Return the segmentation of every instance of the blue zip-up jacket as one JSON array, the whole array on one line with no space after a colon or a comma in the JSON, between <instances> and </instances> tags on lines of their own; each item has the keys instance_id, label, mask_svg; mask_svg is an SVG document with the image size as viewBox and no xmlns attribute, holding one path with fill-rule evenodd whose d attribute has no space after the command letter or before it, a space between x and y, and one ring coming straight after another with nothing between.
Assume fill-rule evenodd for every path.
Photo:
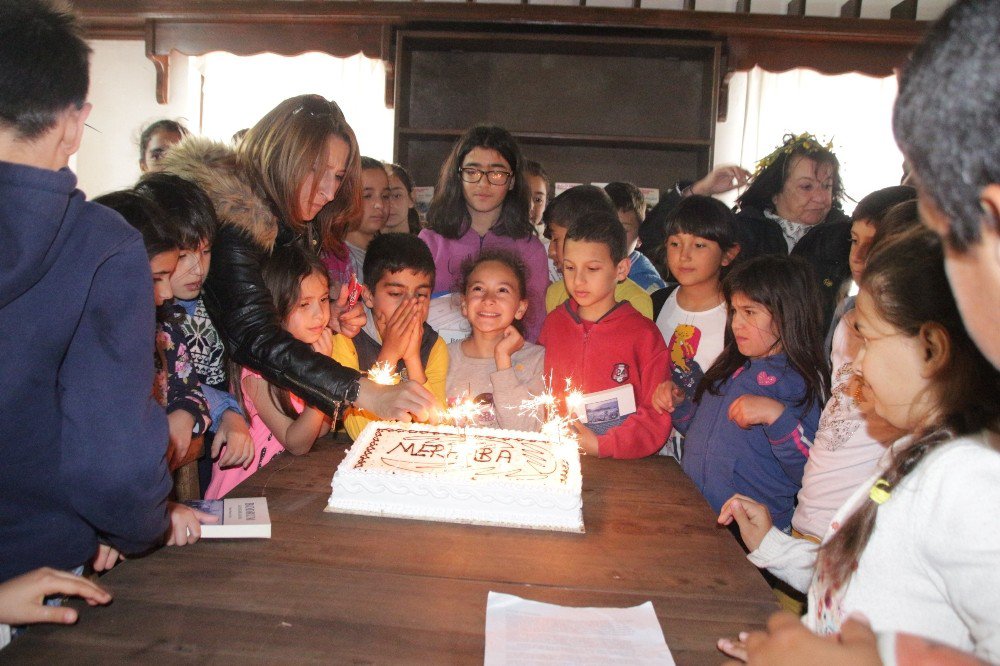
<instances>
[{"instance_id":1,"label":"blue zip-up jacket","mask_svg":"<svg viewBox=\"0 0 1000 666\"><path fill-rule=\"evenodd\" d=\"M139 232L127 225L118 214L90 202L75 188L76 178L70 170L51 171L0 161L0 462L0 582L43 565L66 570L84 564L97 552L98 536L125 553L138 553L159 543L168 526L166 500L172 484L166 466L167 423L164 411L153 399L154 310L152 280L147 256Z\"/></svg>"},{"instance_id":2,"label":"blue zip-up jacket","mask_svg":"<svg viewBox=\"0 0 1000 666\"><path fill-rule=\"evenodd\" d=\"M677 407L673 415L673 426L685 436L682 460L683 470L694 482L717 513L734 493L741 493L767 506L775 526L785 531L790 525L797 493L801 486L802 474L818 425L821 408L819 404L797 406L806 392L806 382L789 363L785 353L748 361L720 386L719 396L705 390L698 405L686 401ZM785 405L785 410L771 426L757 425L744 430L728 418L729 407L736 398L744 394L758 395L774 399Z\"/></svg>"}]
</instances>

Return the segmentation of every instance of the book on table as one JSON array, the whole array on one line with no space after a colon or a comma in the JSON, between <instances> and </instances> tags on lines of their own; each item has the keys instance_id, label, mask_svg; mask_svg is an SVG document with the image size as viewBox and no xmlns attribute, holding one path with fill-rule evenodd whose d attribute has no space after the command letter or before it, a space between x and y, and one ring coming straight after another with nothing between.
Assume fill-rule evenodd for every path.
<instances>
[{"instance_id":1,"label":"book on table","mask_svg":"<svg viewBox=\"0 0 1000 666\"><path fill-rule=\"evenodd\" d=\"M228 498L213 500L192 500L184 503L189 506L200 511L214 515L219 519L217 523L201 523L201 538L271 538L271 526L266 497L254 497L252 498Z\"/></svg>"}]
</instances>

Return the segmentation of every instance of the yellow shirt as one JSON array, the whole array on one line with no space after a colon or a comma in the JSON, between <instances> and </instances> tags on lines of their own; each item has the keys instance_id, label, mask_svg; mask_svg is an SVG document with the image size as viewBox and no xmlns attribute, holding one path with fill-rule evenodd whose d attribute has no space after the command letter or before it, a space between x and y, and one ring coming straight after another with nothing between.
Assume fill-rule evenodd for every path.
<instances>
[{"instance_id":1,"label":"yellow shirt","mask_svg":"<svg viewBox=\"0 0 1000 666\"><path fill-rule=\"evenodd\" d=\"M439 407L445 407L445 394L448 364L448 351L445 341L439 336L432 347L424 370L427 380L424 386L434 395ZM342 365L360 371L357 352L352 339L346 336L337 334L333 338L332 358ZM356 407L350 407L344 413L344 427L353 441L357 437L370 420L379 420L378 416Z\"/></svg>"},{"instance_id":2,"label":"yellow shirt","mask_svg":"<svg viewBox=\"0 0 1000 666\"><path fill-rule=\"evenodd\" d=\"M635 309L648 318L652 320L653 316L653 310L651 296L632 280L627 279L617 285L615 292L615 301L629 301ZM545 300L546 310L548 314L562 303L567 300L569 296L564 280L559 280L548 287Z\"/></svg>"}]
</instances>

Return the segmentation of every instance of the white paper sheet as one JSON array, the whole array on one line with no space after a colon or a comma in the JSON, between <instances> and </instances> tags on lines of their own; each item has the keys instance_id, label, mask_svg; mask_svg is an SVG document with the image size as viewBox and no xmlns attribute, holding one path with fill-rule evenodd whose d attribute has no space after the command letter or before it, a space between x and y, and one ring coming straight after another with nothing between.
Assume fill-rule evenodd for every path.
<instances>
[{"instance_id":1,"label":"white paper sheet","mask_svg":"<svg viewBox=\"0 0 1000 666\"><path fill-rule=\"evenodd\" d=\"M630 608L574 608L526 600L515 596L490 591L487 599L485 666L517 665L522 666L561 664L583 665L614 664L673 666L675 662L665 641L651 602Z\"/></svg>"}]
</instances>

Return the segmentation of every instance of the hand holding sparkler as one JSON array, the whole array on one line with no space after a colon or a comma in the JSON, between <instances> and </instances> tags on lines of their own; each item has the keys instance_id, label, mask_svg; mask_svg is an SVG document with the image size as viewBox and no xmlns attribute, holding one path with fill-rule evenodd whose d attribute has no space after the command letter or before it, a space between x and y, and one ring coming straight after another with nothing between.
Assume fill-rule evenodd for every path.
<instances>
[{"instance_id":1,"label":"hand holding sparkler","mask_svg":"<svg viewBox=\"0 0 1000 666\"><path fill-rule=\"evenodd\" d=\"M435 398L424 386L412 381L401 382L400 377L392 365L385 363L377 363L359 380L360 386L358 397L355 403L360 408L377 415L382 419L438 423L438 412L434 408Z\"/></svg>"}]
</instances>

